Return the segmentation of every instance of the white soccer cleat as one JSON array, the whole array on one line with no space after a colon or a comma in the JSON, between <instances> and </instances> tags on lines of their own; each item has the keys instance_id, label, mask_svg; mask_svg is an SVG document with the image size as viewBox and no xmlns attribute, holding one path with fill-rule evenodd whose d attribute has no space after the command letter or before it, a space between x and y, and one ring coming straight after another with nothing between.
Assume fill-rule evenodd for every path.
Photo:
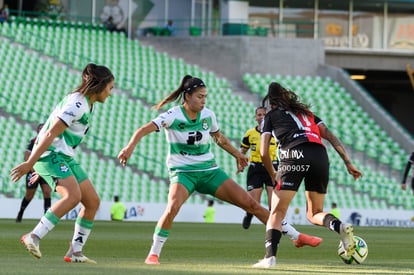
<instances>
[{"instance_id":1,"label":"white soccer cleat","mask_svg":"<svg viewBox=\"0 0 414 275\"><path fill-rule=\"evenodd\" d=\"M262 268L267 269L276 267L276 257L274 256L270 256L272 257L265 258L261 260L257 263L252 266L254 268Z\"/></svg>"},{"instance_id":2,"label":"white soccer cleat","mask_svg":"<svg viewBox=\"0 0 414 275\"><path fill-rule=\"evenodd\" d=\"M43 256L42 255L39 248L39 240L35 238L33 238L31 233L26 234L21 237L21 242L26 248L30 253L32 255L36 258L39 259Z\"/></svg>"},{"instance_id":3,"label":"white soccer cleat","mask_svg":"<svg viewBox=\"0 0 414 275\"><path fill-rule=\"evenodd\" d=\"M64 261L66 262L77 263L84 263L93 264L97 264L97 262L91 259L90 259L84 255L83 254L82 252L73 252L72 246L71 243L69 249L64 257Z\"/></svg>"},{"instance_id":4,"label":"white soccer cleat","mask_svg":"<svg viewBox=\"0 0 414 275\"><path fill-rule=\"evenodd\" d=\"M97 262L83 255L75 256L77 255L73 255L70 257L65 256L64 259L66 262L79 263L96 264L97 264Z\"/></svg>"},{"instance_id":5,"label":"white soccer cleat","mask_svg":"<svg viewBox=\"0 0 414 275\"><path fill-rule=\"evenodd\" d=\"M348 223L342 223L340 229L340 235L343 246L346 251L346 255L349 256L353 255L355 251L356 247L356 244L354 239L353 230L353 225Z\"/></svg>"}]
</instances>

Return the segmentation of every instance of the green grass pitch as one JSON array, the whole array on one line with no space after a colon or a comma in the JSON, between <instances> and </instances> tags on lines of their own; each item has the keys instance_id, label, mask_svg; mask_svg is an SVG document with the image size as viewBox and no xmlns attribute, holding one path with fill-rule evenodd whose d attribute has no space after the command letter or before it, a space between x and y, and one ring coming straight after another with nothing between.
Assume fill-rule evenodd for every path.
<instances>
[{"instance_id":1,"label":"green grass pitch","mask_svg":"<svg viewBox=\"0 0 414 275\"><path fill-rule=\"evenodd\" d=\"M97 261L97 265L67 263L62 260L73 232L73 221L61 221L55 229L42 240L40 247L43 255L42 259L36 259L30 255L20 243L20 236L33 228L38 220L24 220L20 225L8 219L0 221L0 274L52 274L56 275L67 274L170 274L318 274L414 274L414 228L356 227L355 234L365 239L370 250L367 260L361 265L346 265L337 257L338 235L322 227L312 226L297 226L298 230L324 238L323 244L316 248L306 247L298 249L285 236L280 243L276 270L262 270L252 269L251 265L264 256L264 226L255 224L246 231L238 224L175 223L160 259L161 266L148 266L143 263L151 244L155 222L119 222L97 221L84 251L85 255Z\"/></svg>"}]
</instances>

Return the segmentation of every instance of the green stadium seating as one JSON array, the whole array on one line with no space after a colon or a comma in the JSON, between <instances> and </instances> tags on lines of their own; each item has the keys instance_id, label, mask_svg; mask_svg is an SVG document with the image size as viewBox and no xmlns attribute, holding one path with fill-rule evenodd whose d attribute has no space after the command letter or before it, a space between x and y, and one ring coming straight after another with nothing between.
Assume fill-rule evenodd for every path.
<instances>
[{"instance_id":1,"label":"green stadium seating","mask_svg":"<svg viewBox=\"0 0 414 275\"><path fill-rule=\"evenodd\" d=\"M118 89L105 105L97 105L91 131L79 153L79 159L94 181L103 200L111 200L115 192L127 201L166 202L168 174L162 159L160 164L159 156L165 156L167 151L164 133L146 136L138 146L126 169L120 167L116 160L117 153L127 143L135 128L147 122L158 114L150 107L176 88L186 73L203 78L209 89L208 105L215 110L222 130L237 147L248 123L254 125L253 111L256 106L234 95L227 80L205 71L195 65L187 64L181 59L170 58L166 53L158 53L151 47L142 46L139 41L126 39L122 34L107 32L99 28L65 22L29 22L21 23L14 21L0 27L0 34L13 42L0 43L0 57L7 66L0 67L0 74L9 76L1 85L0 108L12 116L18 117L30 126L23 131L33 134L33 124L42 121L60 99L79 84L81 70L89 62L104 64L110 68L116 77L116 85ZM356 103L343 87L329 78L270 75L252 75L246 74L243 81L260 99L266 91L270 81L278 81L294 90L298 90L301 97L309 99L331 128L350 145L354 145L355 149L368 155L368 150L375 151L377 156L385 152L395 157L390 161L397 169L396 160L404 164L406 155L373 121ZM330 192L327 201L342 201L349 206L366 204L370 207L385 207L391 204L391 196L380 199L371 205L365 198L375 193L373 187L365 188L363 184L354 183L344 171L342 161L332 156L332 187L344 190L343 194L330 196L336 192ZM236 170L234 159L213 143L212 148L219 164L230 175L234 175ZM348 117L347 122L328 115L336 107ZM304 197L300 191L293 201L295 205L304 206ZM242 173L234 177L239 184L244 185L246 174ZM190 197L190 203L205 203L200 195ZM363 131L358 131L352 125L363 123ZM13 166L21 160L13 159L6 165ZM406 200L401 199L400 205L410 205ZM21 148L12 153L20 157ZM19 140L16 145L25 144L26 140ZM387 151L380 145L387 141ZM366 185L374 185L374 177ZM229 110L238 116L228 116ZM7 171L2 171L1 176L8 175ZM22 194L13 189L17 197ZM267 203L264 195L261 203ZM33 51L26 51L23 45ZM371 169L365 166L363 171ZM6 188L13 186L6 183Z\"/></svg>"}]
</instances>

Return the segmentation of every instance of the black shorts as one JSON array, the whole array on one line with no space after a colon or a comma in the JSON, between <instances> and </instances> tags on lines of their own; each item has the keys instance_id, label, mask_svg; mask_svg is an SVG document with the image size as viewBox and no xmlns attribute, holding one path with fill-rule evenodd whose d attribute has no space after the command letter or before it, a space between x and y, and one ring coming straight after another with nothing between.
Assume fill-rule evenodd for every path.
<instances>
[{"instance_id":1,"label":"black shorts","mask_svg":"<svg viewBox=\"0 0 414 275\"><path fill-rule=\"evenodd\" d=\"M29 182L32 176L32 172L30 172L26 174L26 188L29 189L36 189L39 185L40 183L40 185L45 184L49 184L41 177L34 183L30 185L29 186Z\"/></svg>"},{"instance_id":2,"label":"black shorts","mask_svg":"<svg viewBox=\"0 0 414 275\"><path fill-rule=\"evenodd\" d=\"M325 146L315 143L308 142L300 144L289 150L283 153L283 158L280 159L278 173L278 182L276 188L279 190L292 190L296 191L298 190L303 179L305 183L305 190L312 191L325 194L327 191L327 187L329 179L329 161ZM282 156L282 151L280 155Z\"/></svg>"},{"instance_id":3,"label":"black shorts","mask_svg":"<svg viewBox=\"0 0 414 275\"><path fill-rule=\"evenodd\" d=\"M249 166L247 174L247 191L250 191L254 189L259 189L263 188L263 185L273 187L273 183L267 171L262 163L258 163L252 162ZM278 167L278 163L274 163L273 165L276 171L277 171Z\"/></svg>"}]
</instances>

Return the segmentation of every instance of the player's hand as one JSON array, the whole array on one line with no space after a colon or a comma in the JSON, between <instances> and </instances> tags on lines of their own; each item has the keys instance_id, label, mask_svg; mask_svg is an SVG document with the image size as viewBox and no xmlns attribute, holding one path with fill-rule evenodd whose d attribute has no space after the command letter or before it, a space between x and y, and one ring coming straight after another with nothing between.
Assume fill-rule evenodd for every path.
<instances>
[{"instance_id":1,"label":"player's hand","mask_svg":"<svg viewBox=\"0 0 414 275\"><path fill-rule=\"evenodd\" d=\"M32 165L26 162L22 162L24 163L21 163L17 166L12 169L10 175L11 179L13 182L17 182L20 178L30 172L32 168Z\"/></svg>"},{"instance_id":2,"label":"player's hand","mask_svg":"<svg viewBox=\"0 0 414 275\"><path fill-rule=\"evenodd\" d=\"M237 162L237 170L236 175L244 171L244 169L248 164L248 157L245 155L240 153L236 158Z\"/></svg>"},{"instance_id":3,"label":"player's hand","mask_svg":"<svg viewBox=\"0 0 414 275\"><path fill-rule=\"evenodd\" d=\"M353 176L354 180L356 180L361 177L362 177L362 172L359 171L353 164L349 163L348 165L347 163L347 169L349 174Z\"/></svg>"},{"instance_id":4,"label":"player's hand","mask_svg":"<svg viewBox=\"0 0 414 275\"><path fill-rule=\"evenodd\" d=\"M402 190L406 190L406 183L402 183L401 186Z\"/></svg>"},{"instance_id":5,"label":"player's hand","mask_svg":"<svg viewBox=\"0 0 414 275\"><path fill-rule=\"evenodd\" d=\"M28 183L29 186L33 185L35 183L40 179L40 175L36 172L34 170L31 174L31 177Z\"/></svg>"},{"instance_id":6,"label":"player's hand","mask_svg":"<svg viewBox=\"0 0 414 275\"><path fill-rule=\"evenodd\" d=\"M122 166L126 166L128 160L132 154L132 151L134 150L130 149L127 145L127 147L123 148L118 155L118 158Z\"/></svg>"}]
</instances>

